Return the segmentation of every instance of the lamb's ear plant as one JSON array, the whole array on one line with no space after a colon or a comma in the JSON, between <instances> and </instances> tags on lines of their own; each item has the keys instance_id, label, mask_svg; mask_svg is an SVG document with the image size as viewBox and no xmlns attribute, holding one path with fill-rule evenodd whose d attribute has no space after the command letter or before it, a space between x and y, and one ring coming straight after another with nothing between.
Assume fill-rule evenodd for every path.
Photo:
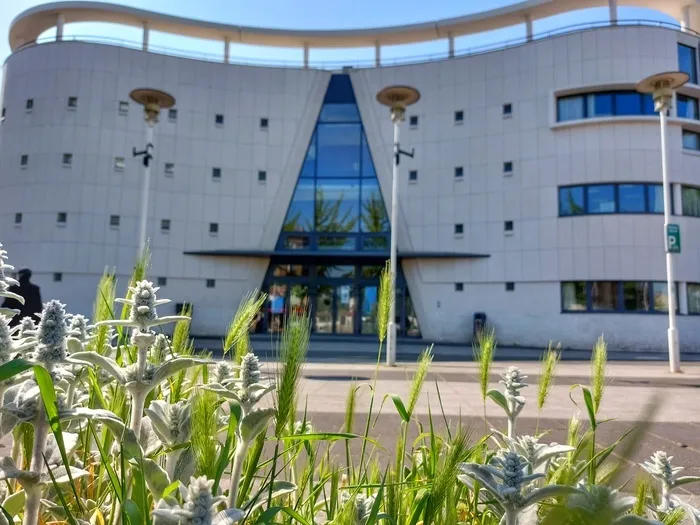
<instances>
[{"instance_id":1,"label":"lamb's ear plant","mask_svg":"<svg viewBox=\"0 0 700 525\"><path fill-rule=\"evenodd\" d=\"M700 482L700 476L677 476L685 468L681 467L673 466L672 462L673 456L669 456L663 451L657 451L652 455L650 459L640 465L650 476L660 484L661 488L661 502L657 509L659 512L668 512L674 508L685 504L679 499L672 495L672 491L677 487L686 485L692 483Z\"/></svg>"},{"instance_id":2,"label":"lamb's ear plant","mask_svg":"<svg viewBox=\"0 0 700 525\"><path fill-rule=\"evenodd\" d=\"M502 380L499 382L505 387L503 392L494 389L487 391L487 396L490 398L504 410L507 418L507 434L509 438L515 438L516 434L516 427L517 419L525 405L525 398L520 394L520 390L528 386L525 380L527 378L518 367L511 366L502 373Z\"/></svg>"}]
</instances>

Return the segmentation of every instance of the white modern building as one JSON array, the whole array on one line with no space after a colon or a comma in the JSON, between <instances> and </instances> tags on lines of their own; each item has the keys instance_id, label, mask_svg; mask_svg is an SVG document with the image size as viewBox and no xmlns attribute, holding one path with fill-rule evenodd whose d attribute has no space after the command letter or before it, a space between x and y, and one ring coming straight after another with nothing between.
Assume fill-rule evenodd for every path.
<instances>
[{"instance_id":1,"label":"white modern building","mask_svg":"<svg viewBox=\"0 0 700 525\"><path fill-rule=\"evenodd\" d=\"M389 255L392 130L387 108L375 102L376 92L389 85L410 85L421 91L420 101L408 109L400 146L416 156L401 158L397 230L400 269L397 310L401 336L437 341L470 342L474 313L484 312L504 344L544 346L551 339L571 348L589 348L602 332L614 349L666 351L668 324L659 121L650 98L634 92L635 83L650 74L681 69L691 80L678 91L668 120L673 222L680 225L682 252L674 256L680 345L683 351L700 351L700 131L698 67L700 4L695 0L529 0L509 7L459 18L391 28L333 31L284 31L201 22L109 4L66 1L39 6L17 16L10 29L11 54L4 66L0 136L0 238L16 267L31 267L44 296L60 298L74 312L90 314L96 283L106 267L114 266L124 286L137 250L142 164L131 152L144 146L143 109L128 98L131 89L146 87L168 91L177 101L155 128L148 229L153 254L150 276L175 303L193 302L193 334L220 337L245 293L258 287L271 294L258 332L279 331L282 313L307 305L313 310L315 332L359 337L373 334L378 272ZM229 43L297 47L302 58L298 68L230 64ZM64 39L64 24L95 20L144 28L139 49L114 41ZM179 57L149 47L150 30L223 42L219 61ZM609 21L535 35L532 22L564 12L608 5ZM310 49L374 47L376 61L333 71L312 67ZM397 65L382 62L382 47L437 39L445 41L444 57ZM515 25L524 26L522 41L466 54L454 48L458 37ZM618 5L650 6L673 17L679 25L618 19ZM55 26L55 38L37 38Z\"/></svg>"}]
</instances>

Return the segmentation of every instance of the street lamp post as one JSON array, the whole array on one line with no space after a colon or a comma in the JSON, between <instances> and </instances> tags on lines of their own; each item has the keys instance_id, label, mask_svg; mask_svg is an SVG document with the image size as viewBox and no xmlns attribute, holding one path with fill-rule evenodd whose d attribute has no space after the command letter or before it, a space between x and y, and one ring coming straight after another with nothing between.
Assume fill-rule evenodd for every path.
<instances>
[{"instance_id":1,"label":"street lamp post","mask_svg":"<svg viewBox=\"0 0 700 525\"><path fill-rule=\"evenodd\" d=\"M130 94L131 99L144 107L144 114L146 125L146 147L141 151L133 150L133 157L143 156L144 173L141 194L139 225L139 254L143 253L146 245L148 205L150 185L150 166L153 155L153 137L154 127L158 120L160 110L172 107L175 103L174 97L160 90L146 89L134 89Z\"/></svg>"},{"instance_id":2,"label":"street lamp post","mask_svg":"<svg viewBox=\"0 0 700 525\"><path fill-rule=\"evenodd\" d=\"M668 299L668 313L669 317L668 340L669 366L671 374L680 372L680 356L678 336L676 325L676 308L677 302L673 268L673 253L669 244L669 226L671 218L671 198L668 175L667 116L667 112L671 106L674 90L682 86L689 80L689 76L682 72L666 72L653 75L642 80L635 88L641 93L652 94L654 101L654 107L660 116L662 174L664 205L664 241L666 256L666 264Z\"/></svg>"},{"instance_id":3,"label":"street lamp post","mask_svg":"<svg viewBox=\"0 0 700 525\"><path fill-rule=\"evenodd\" d=\"M376 98L379 103L389 107L391 112L391 120L393 124L393 158L392 181L390 252L391 298L388 324L387 329L387 347L386 362L387 366L394 366L396 361L396 316L395 312L397 264L397 225L398 203L398 172L401 154L413 157L413 151L409 153L400 149L399 137L400 125L405 119L405 111L406 107L415 103L419 100L420 94L416 89L406 86L390 86L383 89L377 94Z\"/></svg>"}]
</instances>

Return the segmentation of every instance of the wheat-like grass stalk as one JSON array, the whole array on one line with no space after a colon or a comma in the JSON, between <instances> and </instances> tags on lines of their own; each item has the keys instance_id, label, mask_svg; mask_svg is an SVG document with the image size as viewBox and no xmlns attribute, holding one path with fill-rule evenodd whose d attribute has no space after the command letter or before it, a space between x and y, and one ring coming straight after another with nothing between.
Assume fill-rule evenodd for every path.
<instances>
[{"instance_id":1,"label":"wheat-like grass stalk","mask_svg":"<svg viewBox=\"0 0 700 525\"><path fill-rule=\"evenodd\" d=\"M244 332L235 344L234 346L235 352L235 363L240 364L244 356L253 351L250 342L250 337L248 332Z\"/></svg>"},{"instance_id":2,"label":"wheat-like grass stalk","mask_svg":"<svg viewBox=\"0 0 700 525\"><path fill-rule=\"evenodd\" d=\"M218 413L219 399L216 393L197 388L192 402L191 425L191 445L196 463L196 475L205 475L210 478L214 477L218 461L218 442L217 437L219 429Z\"/></svg>"},{"instance_id":3,"label":"wheat-like grass stalk","mask_svg":"<svg viewBox=\"0 0 700 525\"><path fill-rule=\"evenodd\" d=\"M554 349L550 341L548 348L541 361L542 371L539 379L538 386L537 405L538 411L535 435L539 434L539 425L541 413L548 397L552 390L554 384L556 372L561 356L561 348L559 344Z\"/></svg>"},{"instance_id":4,"label":"wheat-like grass stalk","mask_svg":"<svg viewBox=\"0 0 700 525\"><path fill-rule=\"evenodd\" d=\"M606 374L607 358L607 345L602 334L594 345L591 361L591 383L590 388L592 396L593 406L595 413L598 413L607 382Z\"/></svg>"},{"instance_id":5,"label":"wheat-like grass stalk","mask_svg":"<svg viewBox=\"0 0 700 525\"><path fill-rule=\"evenodd\" d=\"M433 358L432 350L433 346L431 345L420 354L418 361L418 365L410 386L408 398L408 402L406 409L409 417L412 417L414 411L417 403Z\"/></svg>"},{"instance_id":6,"label":"wheat-like grass stalk","mask_svg":"<svg viewBox=\"0 0 700 525\"><path fill-rule=\"evenodd\" d=\"M93 309L92 323L109 320L114 318L113 306L116 295L116 282L114 270L105 270L98 284ZM106 325L101 325L95 328L95 336L88 345L88 349L103 354L110 343L109 338L110 328Z\"/></svg>"},{"instance_id":7,"label":"wheat-like grass stalk","mask_svg":"<svg viewBox=\"0 0 700 525\"><path fill-rule=\"evenodd\" d=\"M244 296L240 303L235 315L228 328L224 343L224 354L228 353L240 339L248 334L251 326L267 297L267 295L256 290Z\"/></svg>"},{"instance_id":8,"label":"wheat-like grass stalk","mask_svg":"<svg viewBox=\"0 0 700 525\"><path fill-rule=\"evenodd\" d=\"M189 335L190 321L192 314L192 305L185 302L179 315L180 315L190 318L190 319L177 321L173 332L171 347L172 353L179 355L185 353L186 349L189 345Z\"/></svg>"},{"instance_id":9,"label":"wheat-like grass stalk","mask_svg":"<svg viewBox=\"0 0 700 525\"><path fill-rule=\"evenodd\" d=\"M477 365L478 377L481 395L484 403L486 402L487 394L489 389L491 370L496 350L497 342L494 329L490 327L477 333L475 339L473 346L474 359Z\"/></svg>"},{"instance_id":10,"label":"wheat-like grass stalk","mask_svg":"<svg viewBox=\"0 0 700 525\"><path fill-rule=\"evenodd\" d=\"M395 295L393 291L394 287L393 277L390 268L389 261L387 261L380 275L379 282L378 305L376 321L377 323L377 332L380 343L383 343L387 334L390 310L392 302L395 301Z\"/></svg>"}]
</instances>

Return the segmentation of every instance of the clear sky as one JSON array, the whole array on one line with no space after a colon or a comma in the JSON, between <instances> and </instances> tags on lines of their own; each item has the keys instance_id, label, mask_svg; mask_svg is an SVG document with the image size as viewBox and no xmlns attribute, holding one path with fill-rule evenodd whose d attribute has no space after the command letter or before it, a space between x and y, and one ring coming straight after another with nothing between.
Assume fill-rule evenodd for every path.
<instances>
[{"instance_id":1,"label":"clear sky","mask_svg":"<svg viewBox=\"0 0 700 525\"><path fill-rule=\"evenodd\" d=\"M232 24L295 29L324 29L372 27L429 21L487 10L515 3L513 0L336 0L332 2L323 0L211 0L112 0L116 3L186 17ZM66 25L65 36L78 35L100 36L141 43L141 31L136 28L117 27L104 24L85 23ZM152 32L150 39L151 45L221 56L223 52L223 43L197 40ZM265 60L301 62L302 50L231 45L231 59ZM566 26L608 19L607 7L570 13L534 22L535 34ZM0 58L4 61L9 54L8 31L12 19L26 9L46 2L38 0L0 0ZM457 51L477 46L502 42L524 36L524 25L456 39L455 46ZM383 48L381 58L389 60L393 57L419 56L445 52L447 44L443 41ZM351 62L355 60L374 60L374 49L351 49L347 50L311 50L310 61ZM619 8L619 19L635 19L675 21L654 11L638 8ZM52 29L47 35L55 34Z\"/></svg>"}]
</instances>

